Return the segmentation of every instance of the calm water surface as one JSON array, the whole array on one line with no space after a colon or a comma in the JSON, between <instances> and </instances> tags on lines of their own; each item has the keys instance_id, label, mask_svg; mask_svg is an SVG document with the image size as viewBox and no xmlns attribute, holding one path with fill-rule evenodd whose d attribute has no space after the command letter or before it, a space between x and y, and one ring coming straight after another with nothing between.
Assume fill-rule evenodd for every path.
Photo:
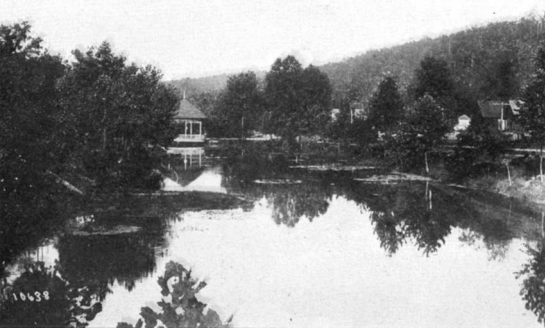
<instances>
[{"instance_id":1,"label":"calm water surface","mask_svg":"<svg viewBox=\"0 0 545 328\"><path fill-rule=\"evenodd\" d=\"M49 238L40 248L25 253L8 265L5 285L16 286L32 263L43 261L46 266L58 266L57 272L69 286L55 289L49 282L50 293L67 289L65 298L80 299L78 312L67 306L63 313L95 327L114 327L120 322L136 325L142 306L161 313L160 300L173 301L162 293L158 278L166 275L164 266L173 261L192 271L193 283L204 281L207 285L197 293L196 298L224 322L232 316L233 327L538 327L539 310L526 309L527 303L538 309L544 263L541 214L503 199L470 194L466 191L418 182L372 184L353 180L353 173L290 171L282 176L257 176L247 167L238 171L238 165L188 167L187 161L176 177L166 179L164 189L175 195L179 191L216 192L250 200L250 206L184 210L186 204L175 206L142 199L122 210L115 208L85 213L71 220L74 225L95 225L99 222L116 222L101 230L82 229ZM11 302L13 314L23 312L22 302ZM525 267L529 271L520 277L516 277ZM523 299L528 294L533 302Z\"/></svg>"}]
</instances>

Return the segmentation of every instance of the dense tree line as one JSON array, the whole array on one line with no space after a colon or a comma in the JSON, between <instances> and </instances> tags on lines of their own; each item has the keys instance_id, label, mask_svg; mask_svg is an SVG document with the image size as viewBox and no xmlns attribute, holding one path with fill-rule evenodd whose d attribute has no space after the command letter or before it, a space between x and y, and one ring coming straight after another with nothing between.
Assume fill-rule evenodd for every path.
<instances>
[{"instance_id":1,"label":"dense tree line","mask_svg":"<svg viewBox=\"0 0 545 328\"><path fill-rule=\"evenodd\" d=\"M331 85L328 77L316 67L311 65L304 69L294 56L288 56L282 59L278 57L263 81L259 80L256 74L252 72L243 73L229 77L226 88L215 96L209 93L204 93L199 96L194 96L195 101L212 107L209 116L208 131L211 136L244 138L257 131L280 136L285 141L286 147L293 149L296 145L296 138L302 136L322 135L330 118Z\"/></svg>"},{"instance_id":2,"label":"dense tree line","mask_svg":"<svg viewBox=\"0 0 545 328\"><path fill-rule=\"evenodd\" d=\"M156 164L157 157L153 155L154 149L161 145L165 146L169 144L176 132L171 124L171 118L179 99L172 92L160 83L161 74L151 67L138 67L133 64L127 65L125 57L114 55L108 43L104 43L97 48L91 48L85 53L74 51L76 62L72 64L59 84L61 92L60 105L74 113L74 130L75 150L71 153L76 155L75 161L85 160L80 163L87 174L96 179L98 183L112 185L122 184L143 186L148 183L157 183L147 179Z\"/></svg>"},{"instance_id":3,"label":"dense tree line","mask_svg":"<svg viewBox=\"0 0 545 328\"><path fill-rule=\"evenodd\" d=\"M125 57L114 54L108 43L89 48L86 52L74 51L75 62L68 62L42 48L41 39L32 36L30 25L26 22L9 26L0 25L0 109L2 116L0 123L0 192L6 197L21 195L26 191L41 191L49 189L63 179L71 181L70 177L79 176L94 184L105 187L156 187L159 179L153 173L157 159L156 149L160 145L167 145L176 133L169 123L178 102L175 92L160 82L161 75L156 69L128 64Z\"/></svg>"},{"instance_id":4,"label":"dense tree line","mask_svg":"<svg viewBox=\"0 0 545 328\"><path fill-rule=\"evenodd\" d=\"M313 135L321 133L329 119L331 110L330 105L331 86L328 77L317 68L311 65L303 69L300 63L292 55L282 59L277 59L265 79L265 96L267 104L267 121L266 132L273 133L283 137L287 143L293 143L296 137L302 135Z\"/></svg>"},{"instance_id":5,"label":"dense tree line","mask_svg":"<svg viewBox=\"0 0 545 328\"><path fill-rule=\"evenodd\" d=\"M215 123L216 133L226 137L239 137L243 138L249 136L252 130L262 130L261 122L264 103L262 92L259 82L256 76L252 71L229 77L226 88L220 95L217 100L215 109L212 114L212 123Z\"/></svg>"},{"instance_id":6,"label":"dense tree line","mask_svg":"<svg viewBox=\"0 0 545 328\"><path fill-rule=\"evenodd\" d=\"M319 68L330 77L334 92L334 105L339 107L344 100L353 105L359 103L368 104L372 96L385 74L397 77L400 90L403 94L409 89L414 79L414 73L424 58L428 56L444 61L451 72L452 83L458 90L456 110L471 116L479 110L474 100L487 98L519 96L520 87L528 83L534 71L533 61L538 49L537 45L542 44L545 39L542 17L525 17L516 21L492 23L485 26L474 27L432 39L428 38L388 48L373 50L337 63L330 63Z\"/></svg>"}]
</instances>

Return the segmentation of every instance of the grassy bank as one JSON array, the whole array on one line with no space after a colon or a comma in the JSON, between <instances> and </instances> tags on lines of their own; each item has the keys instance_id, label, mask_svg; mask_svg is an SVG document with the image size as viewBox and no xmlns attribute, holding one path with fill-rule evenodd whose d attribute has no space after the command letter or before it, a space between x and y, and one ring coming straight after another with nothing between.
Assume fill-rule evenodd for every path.
<instances>
[{"instance_id":1,"label":"grassy bank","mask_svg":"<svg viewBox=\"0 0 545 328\"><path fill-rule=\"evenodd\" d=\"M504 177L493 177L489 176L470 180L466 184L469 188L480 189L490 191L527 202L539 205L545 205L545 183L541 182L539 176L529 178L523 177L511 177L511 179Z\"/></svg>"}]
</instances>

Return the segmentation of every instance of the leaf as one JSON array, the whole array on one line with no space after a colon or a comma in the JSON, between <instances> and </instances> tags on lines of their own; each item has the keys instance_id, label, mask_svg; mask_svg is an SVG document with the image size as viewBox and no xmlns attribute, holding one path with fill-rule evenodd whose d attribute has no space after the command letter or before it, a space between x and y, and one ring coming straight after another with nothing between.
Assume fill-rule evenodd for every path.
<instances>
[{"instance_id":1,"label":"leaf","mask_svg":"<svg viewBox=\"0 0 545 328\"><path fill-rule=\"evenodd\" d=\"M156 326L157 322L158 316L151 308L147 307L142 307L140 315L143 317L146 324L145 328L153 328Z\"/></svg>"},{"instance_id":2,"label":"leaf","mask_svg":"<svg viewBox=\"0 0 545 328\"><path fill-rule=\"evenodd\" d=\"M129 324L124 322L121 322L117 324L116 328L141 328L139 327L133 327L133 326Z\"/></svg>"}]
</instances>

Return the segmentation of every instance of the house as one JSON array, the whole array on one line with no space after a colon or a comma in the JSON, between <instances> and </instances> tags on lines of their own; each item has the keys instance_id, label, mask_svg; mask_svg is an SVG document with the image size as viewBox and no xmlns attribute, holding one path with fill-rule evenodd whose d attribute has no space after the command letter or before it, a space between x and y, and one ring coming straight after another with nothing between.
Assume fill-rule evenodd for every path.
<instances>
[{"instance_id":1,"label":"house","mask_svg":"<svg viewBox=\"0 0 545 328\"><path fill-rule=\"evenodd\" d=\"M367 112L362 108L351 108L350 111L350 123L354 123L354 119L366 119L367 117ZM336 109L332 109L331 114L332 121L337 121L341 112L340 109L334 108Z\"/></svg>"},{"instance_id":2,"label":"house","mask_svg":"<svg viewBox=\"0 0 545 328\"><path fill-rule=\"evenodd\" d=\"M368 110L367 110L363 108L353 108L355 109L351 109L351 121L353 124L354 119L359 119L363 120L367 119L368 115Z\"/></svg>"},{"instance_id":3,"label":"house","mask_svg":"<svg viewBox=\"0 0 545 328\"><path fill-rule=\"evenodd\" d=\"M458 122L454 127L454 131L446 135L449 140L456 140L459 133L466 130L469 126L471 121L471 118L464 114L464 115L458 117Z\"/></svg>"},{"instance_id":4,"label":"house","mask_svg":"<svg viewBox=\"0 0 545 328\"><path fill-rule=\"evenodd\" d=\"M521 102L517 100L502 101L498 100L479 100L478 103L482 117L487 120L503 133L512 135L515 140L519 138L523 131L520 125L516 124L513 120L515 116L519 115Z\"/></svg>"},{"instance_id":5,"label":"house","mask_svg":"<svg viewBox=\"0 0 545 328\"><path fill-rule=\"evenodd\" d=\"M340 109L336 108L332 109L331 113L331 117L332 121L337 121L338 117L340 114Z\"/></svg>"},{"instance_id":6,"label":"house","mask_svg":"<svg viewBox=\"0 0 545 328\"><path fill-rule=\"evenodd\" d=\"M465 130L469 127L471 120L471 118L466 115L461 115L463 116L458 117L458 123L454 126L454 130L457 131L461 131Z\"/></svg>"},{"instance_id":7,"label":"house","mask_svg":"<svg viewBox=\"0 0 545 328\"><path fill-rule=\"evenodd\" d=\"M205 136L203 130L203 121L207 118L199 109L187 100L184 96L180 103L179 107L173 118L174 122L180 129L181 133L174 140L175 144L194 143L203 143L205 140Z\"/></svg>"}]
</instances>

